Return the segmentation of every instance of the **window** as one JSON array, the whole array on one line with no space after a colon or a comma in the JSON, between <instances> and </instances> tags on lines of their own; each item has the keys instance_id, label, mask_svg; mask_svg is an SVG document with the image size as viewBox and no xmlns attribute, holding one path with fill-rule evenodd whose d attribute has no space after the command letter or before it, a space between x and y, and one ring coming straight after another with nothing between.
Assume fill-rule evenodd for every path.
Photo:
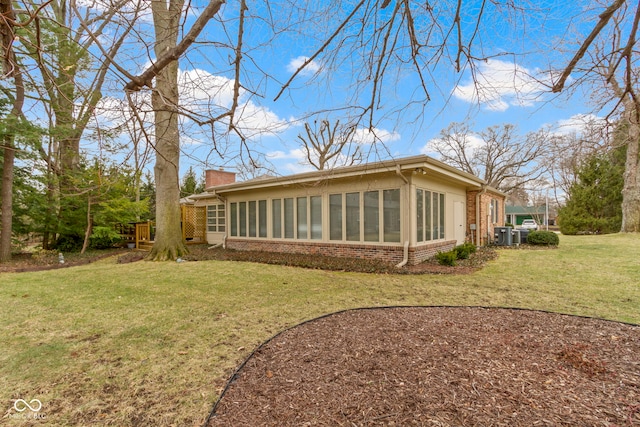
<instances>
[{"instance_id":1,"label":"window","mask_svg":"<svg viewBox=\"0 0 640 427\"><path fill-rule=\"evenodd\" d=\"M284 238L294 238L294 202L293 198L285 198L284 201Z\"/></svg>"},{"instance_id":2,"label":"window","mask_svg":"<svg viewBox=\"0 0 640 427\"><path fill-rule=\"evenodd\" d=\"M237 202L230 203L230 235L236 237L267 237L267 223L266 200L258 200L260 201ZM222 211L218 210L218 231L224 231L225 220L224 217L224 208L222 205Z\"/></svg>"},{"instance_id":3,"label":"window","mask_svg":"<svg viewBox=\"0 0 640 427\"><path fill-rule=\"evenodd\" d=\"M378 191L370 191L364 193L364 241L371 241L375 242L380 240L379 231L379 195Z\"/></svg>"},{"instance_id":4,"label":"window","mask_svg":"<svg viewBox=\"0 0 640 427\"><path fill-rule=\"evenodd\" d=\"M322 196L310 196L310 238L316 240L322 239Z\"/></svg>"},{"instance_id":5,"label":"window","mask_svg":"<svg viewBox=\"0 0 640 427\"><path fill-rule=\"evenodd\" d=\"M207 217L207 232L225 232L225 204L217 204L215 205L209 205L206 207Z\"/></svg>"},{"instance_id":6,"label":"window","mask_svg":"<svg viewBox=\"0 0 640 427\"><path fill-rule=\"evenodd\" d=\"M422 242L445 238L445 194L418 189L416 191L416 223L416 242ZM389 201L389 206L394 206L396 199L399 206L399 194L393 198L393 202ZM387 226L386 219L385 220L385 227ZM385 215L386 213L386 204L385 206ZM390 201L392 196L389 195ZM399 210L397 214L399 217Z\"/></svg>"},{"instance_id":7,"label":"window","mask_svg":"<svg viewBox=\"0 0 640 427\"><path fill-rule=\"evenodd\" d=\"M439 228L438 230L439 222L438 218L439 212L439 202L438 193L433 192L432 195L432 239L438 239L439 233Z\"/></svg>"},{"instance_id":8,"label":"window","mask_svg":"<svg viewBox=\"0 0 640 427\"><path fill-rule=\"evenodd\" d=\"M250 201L249 203L248 201L248 205L249 211L248 209L249 231L249 237L256 237L256 223L257 217L256 206L256 202L254 201Z\"/></svg>"},{"instance_id":9,"label":"window","mask_svg":"<svg viewBox=\"0 0 640 427\"><path fill-rule=\"evenodd\" d=\"M237 207L238 203L231 203L230 205L230 209L231 231L231 236L238 236L238 222L237 213L238 209Z\"/></svg>"},{"instance_id":10,"label":"window","mask_svg":"<svg viewBox=\"0 0 640 427\"><path fill-rule=\"evenodd\" d=\"M308 230L307 223L307 197L298 197L297 200L297 239L306 239L308 238L307 234Z\"/></svg>"},{"instance_id":11,"label":"window","mask_svg":"<svg viewBox=\"0 0 640 427\"><path fill-rule=\"evenodd\" d=\"M417 242L424 242L424 191L420 189L416 189L416 210L417 208L416 216L417 220L416 237Z\"/></svg>"},{"instance_id":12,"label":"window","mask_svg":"<svg viewBox=\"0 0 640 427\"><path fill-rule=\"evenodd\" d=\"M342 194L333 194L329 196L330 211L329 214L330 240L343 240L343 219L342 215L343 209L343 205Z\"/></svg>"},{"instance_id":13,"label":"window","mask_svg":"<svg viewBox=\"0 0 640 427\"><path fill-rule=\"evenodd\" d=\"M431 204L432 206L431 191L424 191L425 209L425 227L424 225L425 231L425 241L429 241L432 240L432 225Z\"/></svg>"},{"instance_id":14,"label":"window","mask_svg":"<svg viewBox=\"0 0 640 427\"><path fill-rule=\"evenodd\" d=\"M401 224L400 211L400 189L395 189L391 190L383 190L383 218L384 226L383 230L384 234L384 242L400 242L400 228Z\"/></svg>"},{"instance_id":15,"label":"window","mask_svg":"<svg viewBox=\"0 0 640 427\"><path fill-rule=\"evenodd\" d=\"M246 207L246 202L240 202L239 205L238 215L239 225L239 236L244 237L246 237L247 233Z\"/></svg>"},{"instance_id":16,"label":"window","mask_svg":"<svg viewBox=\"0 0 640 427\"><path fill-rule=\"evenodd\" d=\"M345 195L346 203L346 241L360 241L360 193L348 193Z\"/></svg>"},{"instance_id":17,"label":"window","mask_svg":"<svg viewBox=\"0 0 640 427\"><path fill-rule=\"evenodd\" d=\"M267 200L259 200L258 203L258 237L265 238L267 237Z\"/></svg>"},{"instance_id":18,"label":"window","mask_svg":"<svg viewBox=\"0 0 640 427\"><path fill-rule=\"evenodd\" d=\"M272 202L272 230L273 238L282 238L282 206L281 199L273 199Z\"/></svg>"},{"instance_id":19,"label":"window","mask_svg":"<svg viewBox=\"0 0 640 427\"><path fill-rule=\"evenodd\" d=\"M443 193L439 194L439 208L440 206L439 215L439 238L444 240L445 236L445 197Z\"/></svg>"},{"instance_id":20,"label":"window","mask_svg":"<svg viewBox=\"0 0 640 427\"><path fill-rule=\"evenodd\" d=\"M490 213L491 215L491 219L492 223L497 224L499 219L499 201L496 199L491 199L491 203L490 207L491 211Z\"/></svg>"}]
</instances>

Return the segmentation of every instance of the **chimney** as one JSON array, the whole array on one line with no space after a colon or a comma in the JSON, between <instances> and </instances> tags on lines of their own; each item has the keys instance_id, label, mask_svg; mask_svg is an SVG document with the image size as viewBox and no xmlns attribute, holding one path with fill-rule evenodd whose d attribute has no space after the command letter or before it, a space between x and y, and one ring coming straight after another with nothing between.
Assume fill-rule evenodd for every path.
<instances>
[{"instance_id":1,"label":"chimney","mask_svg":"<svg viewBox=\"0 0 640 427\"><path fill-rule=\"evenodd\" d=\"M228 172L221 169L219 170L205 170L205 188L208 188L227 184L231 184L235 182L236 172Z\"/></svg>"}]
</instances>

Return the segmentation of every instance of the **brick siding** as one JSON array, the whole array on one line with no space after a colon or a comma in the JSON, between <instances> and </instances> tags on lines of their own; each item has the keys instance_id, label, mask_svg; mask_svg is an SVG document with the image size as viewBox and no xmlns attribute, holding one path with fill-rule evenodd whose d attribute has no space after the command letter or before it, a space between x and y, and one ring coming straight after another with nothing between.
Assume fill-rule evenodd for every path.
<instances>
[{"instance_id":1,"label":"brick siding","mask_svg":"<svg viewBox=\"0 0 640 427\"><path fill-rule=\"evenodd\" d=\"M286 253L315 254L327 256L338 257L368 259L374 259L396 264L402 262L404 255L404 246L390 245L368 245L333 243L261 240L228 238L226 244L227 248L236 250L263 251ZM439 252L451 250L455 246L456 240L431 243L409 248L408 264L414 265L434 256Z\"/></svg>"}]
</instances>

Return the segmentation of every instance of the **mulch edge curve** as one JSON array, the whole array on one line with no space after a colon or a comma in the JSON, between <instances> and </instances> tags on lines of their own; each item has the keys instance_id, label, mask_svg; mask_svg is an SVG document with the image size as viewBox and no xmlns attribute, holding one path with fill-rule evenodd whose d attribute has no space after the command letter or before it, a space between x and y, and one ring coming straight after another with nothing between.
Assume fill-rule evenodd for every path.
<instances>
[{"instance_id":1,"label":"mulch edge curve","mask_svg":"<svg viewBox=\"0 0 640 427\"><path fill-rule=\"evenodd\" d=\"M239 374L246 365L254 356L259 351L281 335L289 331L304 325L336 315L352 312L370 310L380 310L406 308L422 308L426 309L433 308L461 309L459 308L475 309L521 311L532 312L601 321L615 324L626 325L634 327L640 327L640 324L633 323L602 318L591 316L556 312L548 310L536 309L531 309L520 307L494 306L466 306L462 305L458 306L450 305L391 305L387 306L374 306L350 308L324 314L304 321L286 328L278 332L257 346L242 362L234 371L226 382L225 386L213 406L202 427L208 426L210 421L216 414L216 410L229 388L237 379Z\"/></svg>"}]
</instances>

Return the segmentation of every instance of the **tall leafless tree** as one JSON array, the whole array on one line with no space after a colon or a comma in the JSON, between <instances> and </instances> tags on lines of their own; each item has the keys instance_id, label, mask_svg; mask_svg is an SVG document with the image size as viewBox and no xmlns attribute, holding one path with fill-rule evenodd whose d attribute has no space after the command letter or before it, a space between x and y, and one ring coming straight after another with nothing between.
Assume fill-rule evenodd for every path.
<instances>
[{"instance_id":1,"label":"tall leafless tree","mask_svg":"<svg viewBox=\"0 0 640 427\"><path fill-rule=\"evenodd\" d=\"M313 127L308 123L304 123L306 135L299 134L298 138L301 142L303 151L305 152L307 161L318 170L322 170L339 166L350 166L362 162L362 154L358 145L352 140L357 129L355 125L340 126L340 120L336 120L333 126L328 119L322 119L318 128L318 123L316 120Z\"/></svg>"},{"instance_id":2,"label":"tall leafless tree","mask_svg":"<svg viewBox=\"0 0 640 427\"><path fill-rule=\"evenodd\" d=\"M442 161L467 172L482 178L495 188L508 193L519 187L525 187L528 183L537 181L546 171L543 161L547 155L551 136L545 131L534 132L523 136L517 134L515 126L510 124L489 127L478 133L472 131L469 124L453 123L441 132L440 137L435 140L428 146L429 150L436 151Z\"/></svg>"}]
</instances>

